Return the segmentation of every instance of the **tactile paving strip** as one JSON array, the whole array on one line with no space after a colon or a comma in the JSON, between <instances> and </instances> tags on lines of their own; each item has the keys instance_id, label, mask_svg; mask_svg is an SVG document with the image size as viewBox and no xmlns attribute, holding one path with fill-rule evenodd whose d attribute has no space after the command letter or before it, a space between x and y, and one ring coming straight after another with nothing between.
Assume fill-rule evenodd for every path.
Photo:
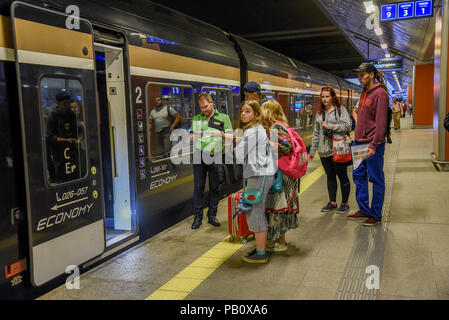
<instances>
[{"instance_id":1,"label":"tactile paving strip","mask_svg":"<svg viewBox=\"0 0 449 320\"><path fill-rule=\"evenodd\" d=\"M367 227L361 226L356 239L350 258L346 267L336 295L336 300L376 300L378 297L381 280L384 253L386 244L386 238L389 218L391 203L391 199L395 173L399 153L400 143L400 134L393 135L393 143L386 146L386 151L384 161L384 170L386 187L384 204L382 211L383 223L374 227ZM376 278L376 275L380 276Z\"/></svg>"}]
</instances>

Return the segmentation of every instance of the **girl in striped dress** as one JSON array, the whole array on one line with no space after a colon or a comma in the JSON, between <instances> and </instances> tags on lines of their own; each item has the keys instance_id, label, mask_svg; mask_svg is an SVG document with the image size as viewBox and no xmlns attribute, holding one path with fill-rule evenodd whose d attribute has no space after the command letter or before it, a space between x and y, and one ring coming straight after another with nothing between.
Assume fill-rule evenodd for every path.
<instances>
[{"instance_id":1,"label":"girl in striped dress","mask_svg":"<svg viewBox=\"0 0 449 320\"><path fill-rule=\"evenodd\" d=\"M267 240L272 242L267 247L267 251L273 251L280 252L288 250L287 243L285 237L288 230L298 228L299 201L297 192L299 184L299 179L291 178L284 174L282 192L268 193L265 212L269 226L268 229ZM262 118L263 124L269 135L272 128L278 131L278 156L287 155L292 152L292 144L286 128L278 123L289 124L280 104L274 100L269 100L262 105Z\"/></svg>"}]
</instances>

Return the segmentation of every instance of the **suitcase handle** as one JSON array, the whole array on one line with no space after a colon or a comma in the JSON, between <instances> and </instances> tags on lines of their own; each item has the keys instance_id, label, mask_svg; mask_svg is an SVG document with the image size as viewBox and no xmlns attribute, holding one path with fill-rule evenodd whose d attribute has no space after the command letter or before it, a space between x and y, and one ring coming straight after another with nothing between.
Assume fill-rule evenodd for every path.
<instances>
[{"instance_id":1,"label":"suitcase handle","mask_svg":"<svg viewBox=\"0 0 449 320\"><path fill-rule=\"evenodd\" d=\"M232 211L235 212L237 212L232 216L233 224L232 222L233 226L232 230L233 232L233 236L236 236L236 234L238 231L238 219L235 218L238 216L238 212L234 209L236 209L236 202L238 207L238 204L236 200L234 199L231 201L232 205Z\"/></svg>"}]
</instances>

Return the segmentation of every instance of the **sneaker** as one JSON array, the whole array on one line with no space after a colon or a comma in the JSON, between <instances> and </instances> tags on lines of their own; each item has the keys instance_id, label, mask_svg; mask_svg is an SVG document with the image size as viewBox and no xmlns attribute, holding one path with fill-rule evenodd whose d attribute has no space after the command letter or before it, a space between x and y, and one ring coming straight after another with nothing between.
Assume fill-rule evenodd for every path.
<instances>
[{"instance_id":1,"label":"sneaker","mask_svg":"<svg viewBox=\"0 0 449 320\"><path fill-rule=\"evenodd\" d=\"M266 251L273 252L284 252L288 250L288 245L287 243L281 244L276 241L272 244L271 245L267 245L266 250Z\"/></svg>"},{"instance_id":2,"label":"sneaker","mask_svg":"<svg viewBox=\"0 0 449 320\"><path fill-rule=\"evenodd\" d=\"M369 218L363 222L363 226L365 226L369 227L374 226L381 223L381 220L376 219L372 217Z\"/></svg>"},{"instance_id":3,"label":"sneaker","mask_svg":"<svg viewBox=\"0 0 449 320\"><path fill-rule=\"evenodd\" d=\"M347 218L352 219L366 219L369 217L365 215L361 212L359 211L354 214L347 216Z\"/></svg>"},{"instance_id":4,"label":"sneaker","mask_svg":"<svg viewBox=\"0 0 449 320\"><path fill-rule=\"evenodd\" d=\"M321 212L327 212L329 211L337 208L337 205L330 202L325 206L326 207L321 208Z\"/></svg>"},{"instance_id":5,"label":"sneaker","mask_svg":"<svg viewBox=\"0 0 449 320\"><path fill-rule=\"evenodd\" d=\"M255 248L253 251L248 254L248 255L243 257L242 260L243 261L247 263L258 264L263 264L268 262L268 256L266 253L263 255L261 255L257 254L257 250Z\"/></svg>"},{"instance_id":6,"label":"sneaker","mask_svg":"<svg viewBox=\"0 0 449 320\"><path fill-rule=\"evenodd\" d=\"M342 203L340 207L340 208L337 209L336 213L338 214L342 214L348 212L350 209L349 204L344 204Z\"/></svg>"}]
</instances>

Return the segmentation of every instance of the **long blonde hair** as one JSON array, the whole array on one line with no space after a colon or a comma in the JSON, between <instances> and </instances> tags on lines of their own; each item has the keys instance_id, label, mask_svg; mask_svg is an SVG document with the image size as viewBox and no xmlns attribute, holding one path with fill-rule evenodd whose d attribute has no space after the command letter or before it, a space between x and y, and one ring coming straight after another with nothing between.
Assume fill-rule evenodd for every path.
<instances>
[{"instance_id":1,"label":"long blonde hair","mask_svg":"<svg viewBox=\"0 0 449 320\"><path fill-rule=\"evenodd\" d=\"M272 125L278 122L284 123L284 124L288 125L288 121L283 111L281 104L276 101L277 100L270 99L262 105L262 123L264 127L268 134Z\"/></svg>"},{"instance_id":2,"label":"long blonde hair","mask_svg":"<svg viewBox=\"0 0 449 320\"><path fill-rule=\"evenodd\" d=\"M251 101L244 101L241 105L239 109L239 128L245 131L250 128L256 126L261 123L262 123L262 111L258 102L254 100L249 100ZM242 122L241 118L241 114L243 106L244 106L247 105L252 108L252 109L254 113L254 117L250 122L246 123L246 124Z\"/></svg>"}]
</instances>

